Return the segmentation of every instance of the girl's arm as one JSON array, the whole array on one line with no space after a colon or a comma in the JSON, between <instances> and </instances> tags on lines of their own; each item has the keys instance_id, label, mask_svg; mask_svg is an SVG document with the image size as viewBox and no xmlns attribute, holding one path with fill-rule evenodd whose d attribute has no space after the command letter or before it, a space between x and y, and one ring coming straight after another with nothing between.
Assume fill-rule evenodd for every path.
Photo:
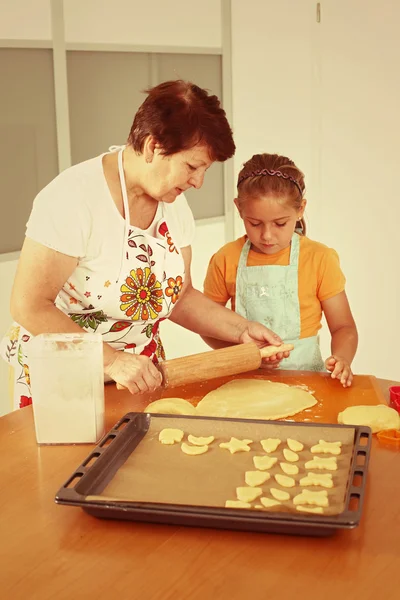
<instances>
[{"instance_id":1,"label":"girl's arm","mask_svg":"<svg viewBox=\"0 0 400 600\"><path fill-rule=\"evenodd\" d=\"M348 387L352 384L353 374L350 367L353 360L357 349L358 341L358 335L356 326L351 311L346 293L344 291L321 303L331 335L331 356L325 361L326 369L332 373L332 378L338 378L344 387Z\"/></svg>"}]
</instances>

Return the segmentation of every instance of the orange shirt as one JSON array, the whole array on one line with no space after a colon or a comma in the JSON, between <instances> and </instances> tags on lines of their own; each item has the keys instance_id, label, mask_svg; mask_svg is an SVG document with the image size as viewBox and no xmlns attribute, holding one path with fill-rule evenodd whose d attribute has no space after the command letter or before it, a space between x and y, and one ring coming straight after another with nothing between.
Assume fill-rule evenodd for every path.
<instances>
[{"instance_id":1,"label":"orange shirt","mask_svg":"<svg viewBox=\"0 0 400 600\"><path fill-rule=\"evenodd\" d=\"M323 244L311 240L304 236L300 236L300 245L298 279L298 290L300 307L301 327L300 338L315 336L321 327L322 311L321 303L342 292L345 288L345 278L341 270L337 253ZM237 269L241 251L247 238L244 236L225 245L211 258L204 284L204 294L218 303L226 304L231 299L231 309L235 310L236 282ZM288 265L290 257L290 247L272 255L263 254L253 250L249 251L247 266L280 265Z\"/></svg>"}]
</instances>

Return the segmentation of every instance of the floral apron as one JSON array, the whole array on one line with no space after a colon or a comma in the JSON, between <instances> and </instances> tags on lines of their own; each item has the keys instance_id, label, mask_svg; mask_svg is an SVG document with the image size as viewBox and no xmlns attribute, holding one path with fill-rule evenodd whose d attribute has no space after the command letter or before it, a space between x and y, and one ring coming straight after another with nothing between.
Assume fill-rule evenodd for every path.
<instances>
[{"instance_id":1,"label":"floral apron","mask_svg":"<svg viewBox=\"0 0 400 600\"><path fill-rule=\"evenodd\" d=\"M292 239L290 251L290 261L288 266L274 265L257 266L247 267L247 260L251 245L250 240L246 241L242 250L239 261L236 282L236 312L248 319L260 322L280 336L285 343L292 343L294 348L289 357L281 361L280 368L298 370L324 371L325 369L319 346L319 336L313 336L300 339L301 326L299 298L298 293L298 269L300 246L300 237L296 232Z\"/></svg>"},{"instance_id":2,"label":"floral apron","mask_svg":"<svg viewBox=\"0 0 400 600\"><path fill-rule=\"evenodd\" d=\"M178 248L171 237L164 215L164 208L161 202L161 217L152 228L154 235L130 225L129 207L123 165L123 147L118 152L118 164L125 216L123 251L118 269L114 272L100 273L86 276L87 283L84 294L67 282L56 299L56 306L65 312L65 295L74 303L74 312L66 312L84 331L101 333L104 341L116 349L149 356L155 364L165 357L159 334L159 323L168 317L179 297L184 281L184 260ZM28 351L31 334L15 322L0 344L0 354L14 369L14 409L31 404ZM95 305L87 303L89 297L98 299Z\"/></svg>"}]
</instances>

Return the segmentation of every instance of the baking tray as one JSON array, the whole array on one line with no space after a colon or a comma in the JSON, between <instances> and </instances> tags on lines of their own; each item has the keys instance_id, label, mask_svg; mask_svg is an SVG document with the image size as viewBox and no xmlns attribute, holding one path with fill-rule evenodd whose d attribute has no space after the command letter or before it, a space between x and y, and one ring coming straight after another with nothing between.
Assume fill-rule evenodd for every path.
<instances>
[{"instance_id":1,"label":"baking tray","mask_svg":"<svg viewBox=\"0 0 400 600\"><path fill-rule=\"evenodd\" d=\"M57 503L79 507L95 517L221 528L263 532L324 536L332 534L337 530L354 528L359 524L362 512L371 444L371 430L367 427L243 419L231 419L207 417L133 413L124 416L105 436L59 490L55 499ZM181 452L179 445L163 447L155 438L159 430L172 426L196 435L208 435L211 431L226 439L233 435L240 438L262 439L268 437L290 437L315 442L319 437L331 441L342 438L351 440L342 505L338 514L328 514L320 515L285 511L284 507L275 511L240 509L228 509L222 506L209 506L204 500L204 494L193 500L193 488L197 486L183 475L181 479L187 484L188 503L177 502L171 495L179 480L168 486L170 476L177 476L178 467L175 459L189 461L190 469L186 474L192 476L194 472L200 484L202 480L197 470L203 457L207 457L212 452L196 457L189 457ZM118 487L118 479L130 463L138 458L142 456L140 469L130 468L129 495L124 498ZM211 471L207 470L208 497L218 482L227 480L218 473L214 478ZM250 454L243 452L231 455L225 450L218 450L236 466ZM156 462L147 464L149 456L145 443L155 454ZM236 480L229 484L231 489L245 484ZM159 460L157 452L162 453L168 460ZM264 454L260 449L252 454ZM247 463L245 470L254 468ZM146 486L149 491L143 496ZM230 499L236 498L233 492Z\"/></svg>"}]
</instances>

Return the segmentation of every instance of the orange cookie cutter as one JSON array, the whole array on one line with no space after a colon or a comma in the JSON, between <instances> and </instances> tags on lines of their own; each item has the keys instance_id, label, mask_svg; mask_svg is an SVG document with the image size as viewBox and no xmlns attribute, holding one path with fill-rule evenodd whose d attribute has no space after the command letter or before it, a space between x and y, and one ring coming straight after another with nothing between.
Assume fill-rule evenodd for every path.
<instances>
[{"instance_id":1,"label":"orange cookie cutter","mask_svg":"<svg viewBox=\"0 0 400 600\"><path fill-rule=\"evenodd\" d=\"M392 446L396 448L400 449L400 430L391 429L389 430L384 430L377 433L377 437L380 443Z\"/></svg>"}]
</instances>

